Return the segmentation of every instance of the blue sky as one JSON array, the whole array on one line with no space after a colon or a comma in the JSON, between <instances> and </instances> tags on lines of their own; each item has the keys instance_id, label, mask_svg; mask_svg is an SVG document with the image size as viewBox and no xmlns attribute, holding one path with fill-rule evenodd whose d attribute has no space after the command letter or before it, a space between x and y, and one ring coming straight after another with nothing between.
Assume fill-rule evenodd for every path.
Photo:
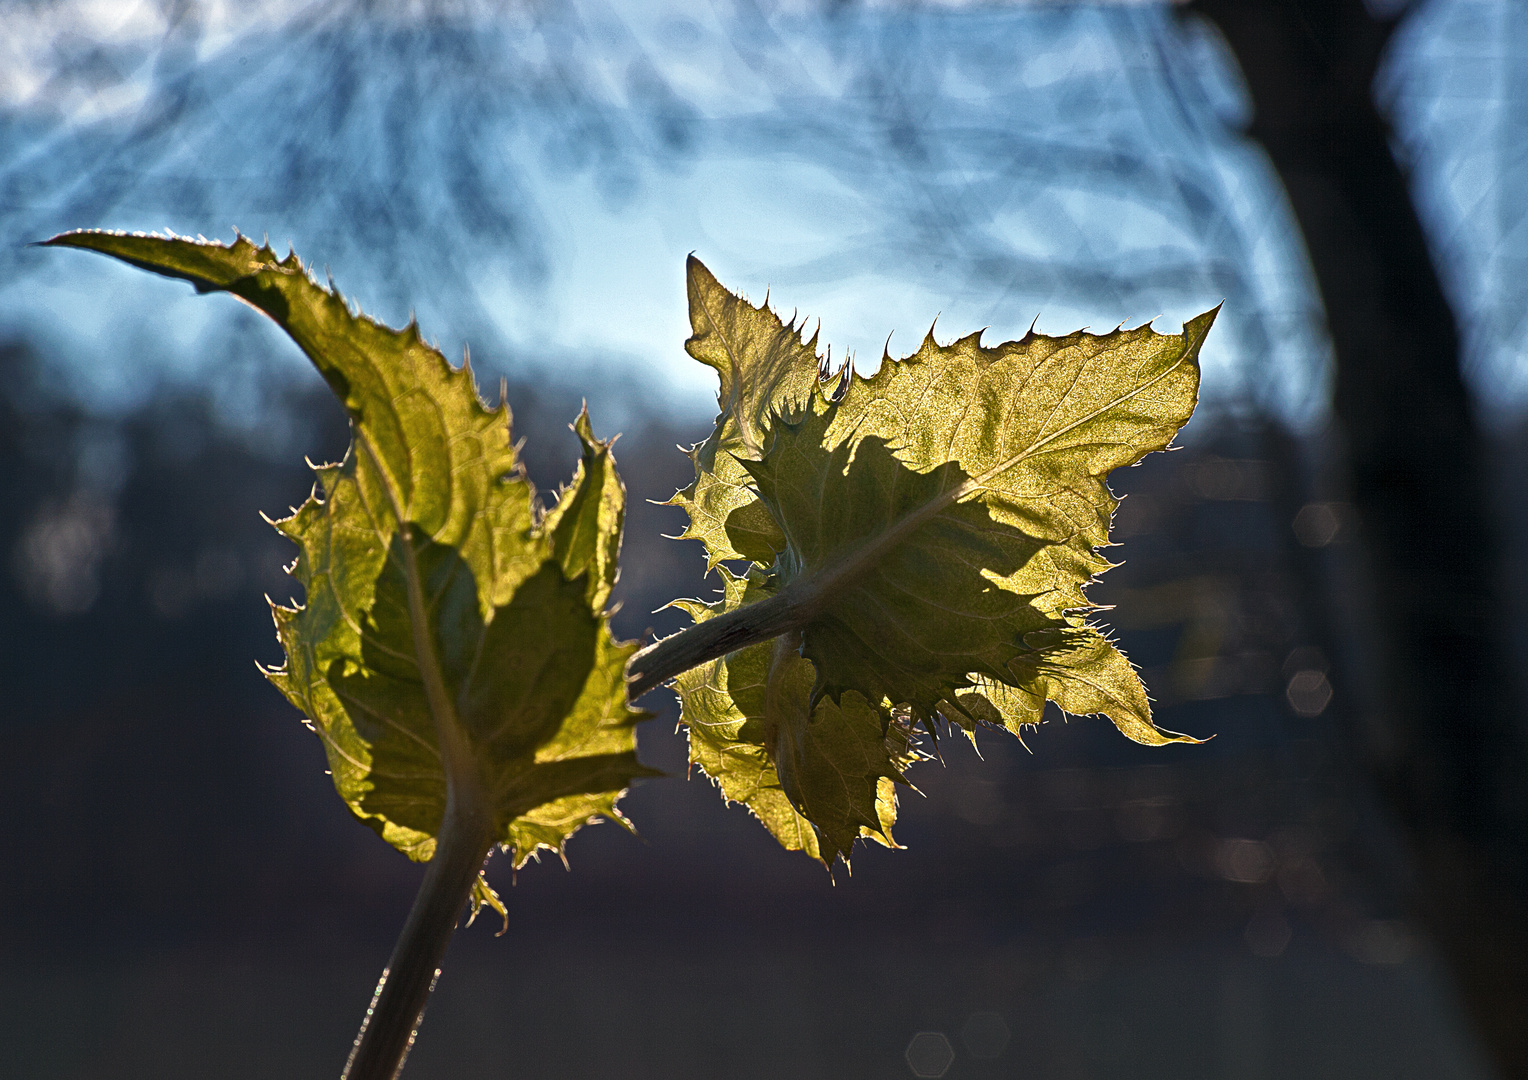
<instances>
[{"instance_id":1,"label":"blue sky","mask_svg":"<svg viewBox=\"0 0 1528 1080\"><path fill-rule=\"evenodd\" d=\"M82 256L15 246L66 227L97 226L231 237L232 226L298 249L367 310L397 324L415 310L427 335L491 373L571 384L586 392L600 427L619 426L635 403L703 416L711 407L712 376L684 354L683 256L694 250L732 288L822 320L822 342L873 367L890 333L893 356L911 350L936 317L941 339L989 326L989 342L1023 333L1155 322L1163 331L1224 299L1227 308L1205 353L1205 403L1213 409L1271 412L1299 429L1325 417L1331 366L1317 298L1282 195L1263 157L1238 134L1250 108L1233 66L1213 32L1155 4L875 5L821 9L806 4L591 2L490 11L488 5L400 6L362 17L351 3L204 4L173 26L156 4L51 3L0 11L14 54L0 96L0 207L11 249L0 254L0 333L36 343L48 358L56 390L99 412L132 408L169 381L210 384L232 419L256 417L260 381L310 378L296 352L229 302L197 300L185 288ZM1458 69L1512 68L1505 0L1433 2L1401 42L1384 87L1402 123L1457 295L1509 306L1511 230L1498 171L1513 88L1502 74L1485 106L1461 107ZM1528 401L1513 350L1522 330L1501 317L1471 339L1472 373Z\"/></svg>"}]
</instances>

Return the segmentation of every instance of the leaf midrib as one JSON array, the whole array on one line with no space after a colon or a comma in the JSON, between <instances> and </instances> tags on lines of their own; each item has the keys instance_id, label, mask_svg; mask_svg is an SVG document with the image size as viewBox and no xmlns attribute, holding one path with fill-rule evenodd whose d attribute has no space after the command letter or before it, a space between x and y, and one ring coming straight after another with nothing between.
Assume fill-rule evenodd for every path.
<instances>
[{"instance_id":1,"label":"leaf midrib","mask_svg":"<svg viewBox=\"0 0 1528 1080\"><path fill-rule=\"evenodd\" d=\"M445 680L443 670L430 633L428 612L414 539L415 526L404 514L397 482L388 470L365 430L356 423L354 440L376 469L400 530L402 557L414 654L430 711L447 786L448 798L464 798L480 806L487 805L480 777Z\"/></svg>"}]
</instances>

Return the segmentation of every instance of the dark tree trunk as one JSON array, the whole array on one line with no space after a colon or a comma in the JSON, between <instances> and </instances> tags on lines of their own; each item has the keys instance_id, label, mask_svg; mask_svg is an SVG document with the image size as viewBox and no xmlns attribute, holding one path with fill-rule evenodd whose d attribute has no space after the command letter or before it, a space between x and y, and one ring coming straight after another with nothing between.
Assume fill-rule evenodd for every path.
<instances>
[{"instance_id":1,"label":"dark tree trunk","mask_svg":"<svg viewBox=\"0 0 1528 1080\"><path fill-rule=\"evenodd\" d=\"M1524 858L1528 843L1522 722L1509 687L1496 584L1499 554L1484 467L1485 447L1473 420L1459 370L1459 338L1400 165L1392 154L1390 132L1373 99L1372 82L1391 27L1371 17L1360 0L1198 0L1192 7L1218 24L1242 67L1256 108L1249 134L1265 148L1286 188L1322 293L1337 360L1336 414L1347 449L1351 491L1375 584L1379 696L1355 730L1362 756L1409 843L1415 871L1413 906L1449 967L1481 1033L1505 1076L1528 1077L1528 932Z\"/></svg>"}]
</instances>

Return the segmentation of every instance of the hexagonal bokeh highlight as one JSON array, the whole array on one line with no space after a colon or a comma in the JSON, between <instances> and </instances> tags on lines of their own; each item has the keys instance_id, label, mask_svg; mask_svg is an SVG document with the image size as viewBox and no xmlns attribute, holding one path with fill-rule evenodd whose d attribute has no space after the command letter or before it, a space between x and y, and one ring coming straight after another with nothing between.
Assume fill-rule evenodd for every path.
<instances>
[{"instance_id":1,"label":"hexagonal bokeh highlight","mask_svg":"<svg viewBox=\"0 0 1528 1080\"><path fill-rule=\"evenodd\" d=\"M940 1032L925 1031L916 1033L908 1044L905 1055L909 1067L914 1075L920 1078L939 1078L944 1076L954 1061L954 1050L946 1036Z\"/></svg>"},{"instance_id":2,"label":"hexagonal bokeh highlight","mask_svg":"<svg viewBox=\"0 0 1528 1080\"><path fill-rule=\"evenodd\" d=\"M1010 1041L1010 1030L1002 1016L995 1012L983 1011L974 1013L968 1018L961 1031L961 1040L966 1049L974 1058L990 1060L1000 1057Z\"/></svg>"}]
</instances>

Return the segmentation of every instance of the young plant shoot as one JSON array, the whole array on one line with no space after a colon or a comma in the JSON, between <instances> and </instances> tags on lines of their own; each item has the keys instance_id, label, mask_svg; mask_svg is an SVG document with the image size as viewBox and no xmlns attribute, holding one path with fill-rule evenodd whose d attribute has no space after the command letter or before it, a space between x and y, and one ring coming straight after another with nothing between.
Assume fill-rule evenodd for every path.
<instances>
[{"instance_id":1,"label":"young plant shoot","mask_svg":"<svg viewBox=\"0 0 1528 1080\"><path fill-rule=\"evenodd\" d=\"M507 405L485 406L467 364L455 369L410 326L397 332L357 313L298 260L239 237L232 243L82 230L46 242L91 250L243 300L273 318L307 354L348 412L353 442L340 463L319 466L312 496L275 527L299 547L291 572L305 592L301 606L272 605L286 663L265 673L322 739L338 793L356 816L410 858L430 865L344 1072L352 1080L390 1080L401 1071L449 939L464 912L505 907L480 874L491 850L504 849L517 867L600 817L625 823L616 805L633 778L656 775L636 760L633 700L665 683L678 691L692 759L731 801L743 802L784 846L831 864L864 837L892 847L899 785L942 719L973 736L981 724L1020 734L1052 702L1068 713L1106 715L1130 739L1150 745L1196 740L1156 728L1137 672L1096 622L1084 588L1111 564L1102 556L1115 506L1107 474L1169 444L1197 403L1199 350L1217 312L1192 318L1177 336L1139 329L1053 338L1032 333L987 349L976 333L941 347L930 333L911 357L883 360L874 376L824 366L814 336L727 291L696 258L689 259L690 355L718 371L720 412L712 435L691 450L696 480L676 496L724 589L718 602L678 601L694 625L644 649L611 638L607 606L616 580L625 496L608 444L595 439L586 413L575 420L583 457L570 484L543 510L517 461Z\"/></svg>"},{"instance_id":2,"label":"young plant shoot","mask_svg":"<svg viewBox=\"0 0 1528 1080\"><path fill-rule=\"evenodd\" d=\"M885 355L874 377L826 369L799 327L730 293L693 257L688 268L692 357L718 370L720 410L712 436L692 450L697 479L673 499L691 518L683 537L701 540L726 592L715 604L685 603L697 625L638 654L630 665L636 691L675 676L694 762L717 782L726 798L745 803L784 845L831 863L863 836L891 846L898 782L913 759L909 727L946 719L973 735L979 723L1020 732L1040 722L1047 699L1071 714L1105 714L1127 737L1150 746L1194 739L1155 728L1144 688L1130 662L1090 619L1084 586L1112 564L1100 556L1117 503L1105 483L1108 473L1165 447L1194 411L1199 384L1198 353L1216 311L1191 319L1181 335L1160 335L1146 327L1107 334L1036 335L984 349L978 332L941 347L929 333L916 353L899 361Z\"/></svg>"}]
</instances>

